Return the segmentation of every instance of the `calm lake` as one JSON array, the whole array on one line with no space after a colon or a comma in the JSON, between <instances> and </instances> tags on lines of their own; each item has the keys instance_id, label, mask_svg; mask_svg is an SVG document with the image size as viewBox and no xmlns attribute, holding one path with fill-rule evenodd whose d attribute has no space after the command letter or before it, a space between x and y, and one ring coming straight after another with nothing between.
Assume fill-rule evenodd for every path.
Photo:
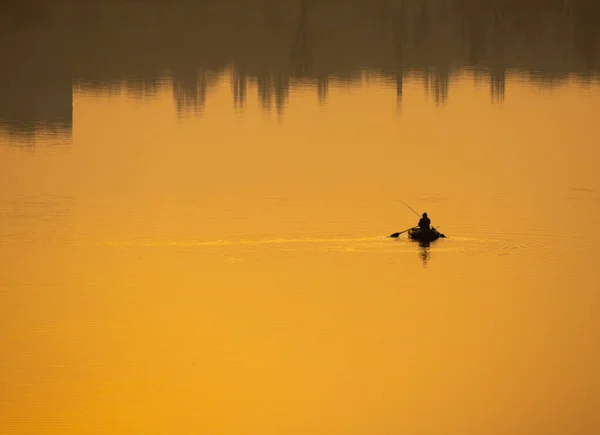
<instances>
[{"instance_id":1,"label":"calm lake","mask_svg":"<svg viewBox=\"0 0 600 435\"><path fill-rule=\"evenodd\" d=\"M600 169L600 3L583 0L344 0L74 1L8 0L0 6L0 416L1 434L388 435L597 435L600 431ZM431 219L447 237L423 248L402 234L397 240L386 236L416 225L419 217L403 202Z\"/></svg>"}]
</instances>

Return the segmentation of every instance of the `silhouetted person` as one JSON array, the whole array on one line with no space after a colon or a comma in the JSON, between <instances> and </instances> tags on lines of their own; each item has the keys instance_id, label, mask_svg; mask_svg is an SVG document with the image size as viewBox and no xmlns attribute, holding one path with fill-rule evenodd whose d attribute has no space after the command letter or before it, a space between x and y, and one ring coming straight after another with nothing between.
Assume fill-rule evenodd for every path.
<instances>
[{"instance_id":1,"label":"silhouetted person","mask_svg":"<svg viewBox=\"0 0 600 435\"><path fill-rule=\"evenodd\" d=\"M427 213L423 213L422 217L419 222L418 225L421 230L429 230L430 228L431 221L430 220L427 216Z\"/></svg>"}]
</instances>

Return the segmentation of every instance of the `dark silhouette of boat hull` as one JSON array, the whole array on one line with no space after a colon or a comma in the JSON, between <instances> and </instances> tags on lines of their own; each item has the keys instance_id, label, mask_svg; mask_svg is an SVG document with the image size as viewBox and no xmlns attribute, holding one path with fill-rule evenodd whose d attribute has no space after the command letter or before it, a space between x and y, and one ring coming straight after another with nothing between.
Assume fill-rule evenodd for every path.
<instances>
[{"instance_id":1,"label":"dark silhouette of boat hull","mask_svg":"<svg viewBox=\"0 0 600 435\"><path fill-rule=\"evenodd\" d=\"M424 230L419 228L415 228L408 231L408 235L410 239L417 241L421 243L430 243L440 238L445 238L445 235L441 233L436 229L432 228L428 230Z\"/></svg>"}]
</instances>

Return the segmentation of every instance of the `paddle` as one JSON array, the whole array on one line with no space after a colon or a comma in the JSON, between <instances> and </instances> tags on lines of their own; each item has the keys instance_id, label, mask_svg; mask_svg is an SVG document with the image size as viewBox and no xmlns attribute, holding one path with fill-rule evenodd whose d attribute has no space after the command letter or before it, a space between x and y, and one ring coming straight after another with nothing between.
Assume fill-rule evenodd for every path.
<instances>
[{"instance_id":1,"label":"paddle","mask_svg":"<svg viewBox=\"0 0 600 435\"><path fill-rule=\"evenodd\" d=\"M398 238L399 236L400 235L408 231L417 228L415 227L411 227L411 228L404 230L403 231L391 234L389 237L394 238Z\"/></svg>"},{"instance_id":2,"label":"paddle","mask_svg":"<svg viewBox=\"0 0 600 435\"><path fill-rule=\"evenodd\" d=\"M410 230L415 229L418 227L412 227L410 228L400 232L394 233L388 237L394 238L398 238L399 236L400 235ZM397 200L399 201L412 211L418 216L420 217L422 216L411 207L403 201L401 200Z\"/></svg>"}]
</instances>

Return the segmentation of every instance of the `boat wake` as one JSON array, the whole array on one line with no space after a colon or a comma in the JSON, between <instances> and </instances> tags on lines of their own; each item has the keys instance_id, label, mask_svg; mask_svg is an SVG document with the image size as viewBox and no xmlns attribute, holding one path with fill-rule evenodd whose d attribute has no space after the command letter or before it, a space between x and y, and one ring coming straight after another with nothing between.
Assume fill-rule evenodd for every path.
<instances>
[{"instance_id":1,"label":"boat wake","mask_svg":"<svg viewBox=\"0 0 600 435\"><path fill-rule=\"evenodd\" d=\"M339 243L371 242L385 239L382 237L299 237L286 238L236 239L193 240L162 239L140 240L124 240L109 242L110 245L131 246L171 246L192 247L196 246L200 247L205 246L226 246L245 245L249 246L258 245L276 245L299 244L316 244Z\"/></svg>"},{"instance_id":2,"label":"boat wake","mask_svg":"<svg viewBox=\"0 0 600 435\"><path fill-rule=\"evenodd\" d=\"M352 236L303 236L299 237L274 237L252 238L228 238L208 240L188 239L159 239L155 238L149 239L138 239L102 241L97 243L104 246L123 247L169 248L198 249L244 249L276 247L285 251L311 250L349 252L376 252L385 253L414 252L415 246L413 241L407 238L391 239L386 236L366 236L362 237Z\"/></svg>"}]
</instances>

